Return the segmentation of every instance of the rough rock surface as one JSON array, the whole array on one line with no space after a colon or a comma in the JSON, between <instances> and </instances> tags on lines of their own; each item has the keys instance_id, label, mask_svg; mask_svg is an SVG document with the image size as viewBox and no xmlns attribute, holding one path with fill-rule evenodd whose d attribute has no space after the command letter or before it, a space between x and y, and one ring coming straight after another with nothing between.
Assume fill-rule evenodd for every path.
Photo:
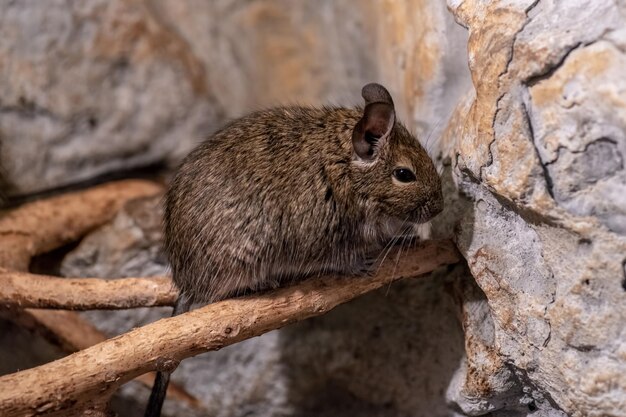
<instances>
[{"instance_id":1,"label":"rough rock surface","mask_svg":"<svg viewBox=\"0 0 626 417\"><path fill-rule=\"evenodd\" d=\"M290 2L258 2L218 1L214 2L108 1L71 2L55 0L43 6L33 1L1 3L0 24L4 31L0 43L0 150L0 166L4 167L9 194L27 194L88 180L106 174L164 163L174 163L210 131L219 127L225 119L264 106L284 101L318 103L322 100L358 99L361 84L375 78L375 57L367 46L373 37L359 29L367 26L360 12L353 12L354 6L327 1L299 6Z\"/></svg>"},{"instance_id":2,"label":"rough rock surface","mask_svg":"<svg viewBox=\"0 0 626 417\"><path fill-rule=\"evenodd\" d=\"M105 1L73 2L54 0L41 7L34 1L0 3L3 36L0 42L0 166L4 168L9 195L26 194L72 184L103 175L164 163L172 165L196 143L227 120L259 108L280 104L361 104L360 89L367 81L378 80L386 83L397 98L401 118L413 121L419 133L429 134L435 126L442 128L453 107L457 91L466 88L468 77L457 76L462 65L466 35L446 11L444 3L432 4L424 0L400 2L337 2L329 0L295 3L287 0L243 2L237 0L201 1Z\"/></svg>"},{"instance_id":3,"label":"rough rock surface","mask_svg":"<svg viewBox=\"0 0 626 417\"><path fill-rule=\"evenodd\" d=\"M626 416L626 287L624 283L626 208L623 157L626 147L625 55L626 17L623 4L611 1L465 1L449 1L449 7L459 22L469 29L469 60L475 92L460 104L442 143L451 160L453 176L459 190L473 202L462 214L457 236L458 243L485 298L478 304L464 300L467 360L449 391L449 398L467 415L499 414L534 412L539 415L604 416Z\"/></svg>"},{"instance_id":4,"label":"rough rock surface","mask_svg":"<svg viewBox=\"0 0 626 417\"><path fill-rule=\"evenodd\" d=\"M158 18L144 2L106 1L72 2L56 0L45 3L45 7L36 1L2 2L0 19L3 35L0 40L0 136L2 143L0 162L4 167L11 194L31 193L90 179L99 175L155 164L185 152L215 122L218 112L203 75L204 70L196 58L190 54L183 40L160 23Z\"/></svg>"}]
</instances>

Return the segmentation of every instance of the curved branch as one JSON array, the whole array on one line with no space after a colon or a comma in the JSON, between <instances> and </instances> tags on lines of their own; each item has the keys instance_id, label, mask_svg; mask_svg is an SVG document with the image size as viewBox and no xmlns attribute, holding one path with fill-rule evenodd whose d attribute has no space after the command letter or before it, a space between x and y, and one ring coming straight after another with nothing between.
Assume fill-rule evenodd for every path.
<instances>
[{"instance_id":1,"label":"curved branch","mask_svg":"<svg viewBox=\"0 0 626 417\"><path fill-rule=\"evenodd\" d=\"M60 310L26 309L23 310L0 311L0 317L8 319L29 330L35 331L51 342L57 345L68 354L91 347L108 339L107 337L90 323L75 312ZM187 403L191 408L203 410L203 406L200 401L177 384L172 382L167 389L167 397ZM155 379L154 373L146 373L134 379L150 389Z\"/></svg>"},{"instance_id":2,"label":"curved branch","mask_svg":"<svg viewBox=\"0 0 626 417\"><path fill-rule=\"evenodd\" d=\"M43 253L78 239L88 232L111 219L127 201L137 198L151 196L162 192L162 187L154 182L142 180L123 180L25 204L15 209L0 213L0 266L21 271L27 271L32 256ZM68 311L55 311L27 308L10 310L8 318L27 328L38 331L44 337L70 353L89 347L106 340L106 336L78 314ZM201 408L199 401L177 385L172 383L168 389L168 395L181 400L195 408ZM150 387L155 377L145 374L136 379Z\"/></svg>"},{"instance_id":3,"label":"curved branch","mask_svg":"<svg viewBox=\"0 0 626 417\"><path fill-rule=\"evenodd\" d=\"M0 268L0 307L23 308L65 309L74 310L109 309L121 309L158 306L172 306L177 298L177 292L169 277L126 278L114 279L88 278L62 278L43 275L12 271Z\"/></svg>"},{"instance_id":4,"label":"curved branch","mask_svg":"<svg viewBox=\"0 0 626 417\"><path fill-rule=\"evenodd\" d=\"M97 186L86 190L69 193L54 197L25 204L0 216L0 266L15 270L27 271L31 257L44 253L78 239L91 230L111 219L128 199L151 196L162 192L162 187L154 182L139 180L124 180Z\"/></svg>"},{"instance_id":5,"label":"curved branch","mask_svg":"<svg viewBox=\"0 0 626 417\"><path fill-rule=\"evenodd\" d=\"M218 349L307 318L323 314L343 303L402 278L425 274L440 266L457 262L461 257L450 241L430 241L413 248L401 257L389 256L373 277L326 277L309 279L293 286L255 295L214 303L182 315L158 321L46 365L9 375L0 378L0 414L4 416L20 416L38 410L49 412L60 412L77 407L96 407L97 399L108 395L122 384L143 373L158 369L172 369L183 359L204 352Z\"/></svg>"}]
</instances>

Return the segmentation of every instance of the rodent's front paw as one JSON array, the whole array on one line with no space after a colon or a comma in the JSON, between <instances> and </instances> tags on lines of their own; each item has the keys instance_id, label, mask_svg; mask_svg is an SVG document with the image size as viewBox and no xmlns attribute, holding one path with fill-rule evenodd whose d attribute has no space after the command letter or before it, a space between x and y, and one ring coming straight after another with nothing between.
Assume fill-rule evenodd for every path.
<instances>
[{"instance_id":1,"label":"rodent's front paw","mask_svg":"<svg viewBox=\"0 0 626 417\"><path fill-rule=\"evenodd\" d=\"M376 271L376 258L369 258L360 262L355 266L353 271L353 275L366 277L370 277L374 275Z\"/></svg>"}]
</instances>

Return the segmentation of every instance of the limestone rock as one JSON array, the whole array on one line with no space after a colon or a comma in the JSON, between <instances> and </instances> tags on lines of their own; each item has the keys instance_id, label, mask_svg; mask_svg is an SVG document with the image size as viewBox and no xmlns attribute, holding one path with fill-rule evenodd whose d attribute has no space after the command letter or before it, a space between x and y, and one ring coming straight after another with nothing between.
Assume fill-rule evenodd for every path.
<instances>
[{"instance_id":1,"label":"limestone rock","mask_svg":"<svg viewBox=\"0 0 626 417\"><path fill-rule=\"evenodd\" d=\"M159 163L180 157L216 122L219 111L204 77L204 68L186 47L184 40L159 22L158 18L145 3L137 1L95 1L68 3L64 1L48 1L44 7L38 2L5 2L1 3L0 24L4 31L0 43L0 133L1 148L0 163L4 168L11 194L26 194L87 180L101 175Z\"/></svg>"},{"instance_id":2,"label":"limestone rock","mask_svg":"<svg viewBox=\"0 0 626 417\"><path fill-rule=\"evenodd\" d=\"M94 1L74 3L53 0L44 7L33 1L1 3L3 36L0 42L0 69L4 75L0 82L0 179L0 184L11 195L29 194L132 169L161 164L173 165L196 143L227 120L260 108L282 104L361 104L360 89L366 83L376 80L388 86L397 99L400 116L426 138L445 125L459 91L464 91L468 83L463 61L466 33L454 23L444 4L416 0L401 2L366 1L295 3L288 0L244 2L235 0L203 1Z\"/></svg>"},{"instance_id":3,"label":"limestone rock","mask_svg":"<svg viewBox=\"0 0 626 417\"><path fill-rule=\"evenodd\" d=\"M522 415L527 414L586 416L626 416L626 330L626 288L624 284L624 222L626 175L623 169L626 125L624 31L626 17L615 1L499 1L479 2L466 0L448 2L450 9L469 32L469 55L475 94L459 106L443 142L452 162L453 177L460 191L474 203L462 214L457 233L458 243L485 298L478 306L468 298L464 299L467 361L449 390L448 397L468 415Z\"/></svg>"},{"instance_id":4,"label":"limestone rock","mask_svg":"<svg viewBox=\"0 0 626 417\"><path fill-rule=\"evenodd\" d=\"M166 257L161 248L162 236L163 208L162 203L163 195L138 199L128 202L116 216L112 222L101 227L98 231L87 236L80 243L80 250L71 252L65 256L60 270L62 275L68 276L99 277L103 278L126 277L136 277L156 275L166 275L168 271L168 265Z\"/></svg>"},{"instance_id":5,"label":"limestone rock","mask_svg":"<svg viewBox=\"0 0 626 417\"><path fill-rule=\"evenodd\" d=\"M260 108L285 104L360 104L360 90L363 84L377 78L377 57L375 48L376 26L370 0L361 3L326 0L297 3L287 0L262 0L251 2L232 0L205 1L197 0L176 1L154 0L152 5L165 24L185 39L190 51L200 60L206 69L207 84L212 86L215 97L227 117L235 117Z\"/></svg>"},{"instance_id":6,"label":"limestone rock","mask_svg":"<svg viewBox=\"0 0 626 417\"><path fill-rule=\"evenodd\" d=\"M376 78L375 55L370 45L375 35L362 30L373 25L362 10L351 4L340 5L330 1L300 5L290 2L241 2L232 0L211 2L105 1L74 2L52 1L43 6L35 1L0 3L3 36L0 42L0 69L3 74L0 84L0 165L6 173L0 183L10 195L23 195L92 179L100 176L158 164L174 164L209 132L216 129L230 117L271 105L297 103L360 102L360 87Z\"/></svg>"}]
</instances>

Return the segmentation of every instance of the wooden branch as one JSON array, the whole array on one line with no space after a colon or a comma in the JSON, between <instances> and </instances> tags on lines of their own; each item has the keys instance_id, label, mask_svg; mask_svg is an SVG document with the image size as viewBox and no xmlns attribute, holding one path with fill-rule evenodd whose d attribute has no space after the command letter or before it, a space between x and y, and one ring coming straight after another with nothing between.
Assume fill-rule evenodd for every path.
<instances>
[{"instance_id":1,"label":"wooden branch","mask_svg":"<svg viewBox=\"0 0 626 417\"><path fill-rule=\"evenodd\" d=\"M440 266L457 262L461 257L450 241L430 241L403 252L402 258L394 251L381 266L374 277L326 277L310 279L293 286L265 293L214 303L182 315L158 321L51 363L0 378L0 415L9 416L35 415L35 411L60 412L76 407L83 408L96 407L99 398L107 396L125 382L150 370L174 368L182 359L208 351L215 350L313 316L324 314L338 305L373 290L389 285L397 279L425 274Z\"/></svg>"},{"instance_id":2,"label":"wooden branch","mask_svg":"<svg viewBox=\"0 0 626 417\"><path fill-rule=\"evenodd\" d=\"M100 309L125 309L129 308L173 305L177 296L177 292L169 277L124 278L114 279L86 278L63 278L12 271L0 268L0 308L35 308L81 310Z\"/></svg>"},{"instance_id":3,"label":"wooden branch","mask_svg":"<svg viewBox=\"0 0 626 417\"><path fill-rule=\"evenodd\" d=\"M162 187L154 182L139 180L126 180L106 184L88 189L30 203L0 214L0 266L26 272L32 257L76 240L96 227L110 220L127 201L137 198L151 196L162 192ZM70 353L90 347L107 339L98 329L74 312L31 309L9 311L4 316L25 327L36 331L48 340ZM181 400L195 408L201 408L199 401L174 383L168 387L168 396ZM154 379L153 375L145 374L136 379L150 388Z\"/></svg>"},{"instance_id":4,"label":"wooden branch","mask_svg":"<svg viewBox=\"0 0 626 417\"><path fill-rule=\"evenodd\" d=\"M87 190L69 193L43 200L28 203L8 212L0 217L0 266L14 270L27 271L31 257L44 253L78 239L91 230L111 219L126 201L136 198L154 195L162 192L162 187L154 182L138 180L125 180L97 186Z\"/></svg>"},{"instance_id":5,"label":"wooden branch","mask_svg":"<svg viewBox=\"0 0 626 417\"><path fill-rule=\"evenodd\" d=\"M59 346L69 354L85 349L105 341L107 337L90 323L74 312L58 310L27 309L1 312L3 317L11 320L21 326L30 330L35 331L52 343ZM204 409L200 401L177 384L172 382L168 387L167 392L168 397L185 403L195 409ZM134 379L151 389L156 374L152 372L140 376Z\"/></svg>"},{"instance_id":6,"label":"wooden branch","mask_svg":"<svg viewBox=\"0 0 626 417\"><path fill-rule=\"evenodd\" d=\"M152 195L162 191L158 185L144 181L123 181L24 205L0 217L0 266L22 271L26 270L32 256L45 252L77 239L94 228L110 219L125 202L133 198ZM37 368L0 378L0 415L17 415L47 414L57 409L63 415L85 408L95 413L102 409L103 404L118 386L149 369L166 366L171 355L166 351L162 358L155 357L125 372L115 368L120 379L110 383L108 365L98 369L97 351L89 364L102 378L91 376L73 389L71 379L58 378L60 374L50 374L49 366L56 367L59 361ZM72 364L76 355L94 354L94 350L103 345L115 356L112 341L104 342L105 336L79 316L72 312L34 309L11 309L15 319L28 327L38 329L62 346L67 351L85 349L97 343L94 347L60 360L61 364ZM79 298L69 293L63 294L64 287L55 292L54 287L26 293L26 301L22 305L68 307ZM0 283L6 294L12 292L7 283L12 281L13 289L23 290L27 283L18 281L22 278L33 279L32 283L46 286L46 279L59 280L53 277L39 277L35 276L2 270L7 281ZM147 302L144 293L141 301L134 300L132 295L125 299L111 300L106 290L98 296L91 292L91 301L94 307L103 302L113 306L130 305ZM189 356L194 349L208 350L220 348L187 340L175 357L180 358ZM172 384L167 392L197 408L199 402L183 390ZM90 292L79 282L68 280L63 284L85 294ZM108 290L122 283L102 282L89 279L92 290L103 283ZM122 349L121 355L129 354L136 359L145 358L147 346L136 353ZM85 378L83 371L89 371L83 365L69 374L78 379ZM13 292L5 306L18 307L17 292ZM170 286L168 296L163 290L164 281L160 281L158 291L165 298L175 296ZM143 373L137 379L149 385L151 377ZM261 328L246 331L254 335L268 331ZM232 337L226 339L221 346L241 340ZM304 319L302 312L298 316L280 323ZM28 380L30 374L30 389L18 385ZM8 390L13 377L19 384ZM326 309L318 309L312 315L322 314ZM76 407L72 406L72 397L77 398ZM73 392L67 399L62 392ZM129 341L128 335L122 335L121 339ZM282 326L272 321L273 328ZM42 380L36 375L47 375ZM82 301L84 308L90 303ZM130 337L131 347L135 336ZM95 387L93 392L89 390L89 386ZM403 266L401 260L397 271ZM256 296L263 298L271 294Z\"/></svg>"},{"instance_id":7,"label":"wooden branch","mask_svg":"<svg viewBox=\"0 0 626 417\"><path fill-rule=\"evenodd\" d=\"M69 311L37 309L11 310L0 311L2 317L10 320L22 327L37 333L53 344L60 347L63 351L69 354L89 347L99 343L107 339L105 335L99 331L88 321L82 318L79 314Z\"/></svg>"}]
</instances>

